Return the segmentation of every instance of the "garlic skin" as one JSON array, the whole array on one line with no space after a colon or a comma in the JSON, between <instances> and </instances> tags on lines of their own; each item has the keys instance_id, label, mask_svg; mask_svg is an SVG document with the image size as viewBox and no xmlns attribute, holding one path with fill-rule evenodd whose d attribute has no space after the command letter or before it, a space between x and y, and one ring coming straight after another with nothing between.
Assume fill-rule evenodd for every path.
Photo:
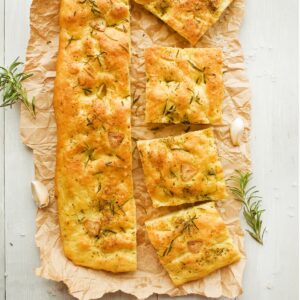
<instances>
[{"instance_id":1,"label":"garlic skin","mask_svg":"<svg viewBox=\"0 0 300 300\"><path fill-rule=\"evenodd\" d=\"M241 140L244 130L245 124L244 126L244 121L242 118L238 117L231 123L230 129L231 139L234 146L238 146L241 144Z\"/></svg>"},{"instance_id":2,"label":"garlic skin","mask_svg":"<svg viewBox=\"0 0 300 300\"><path fill-rule=\"evenodd\" d=\"M38 208L44 208L48 206L49 204L49 193L47 188L44 184L37 180L35 180L31 182L31 186L32 194L34 200Z\"/></svg>"}]
</instances>

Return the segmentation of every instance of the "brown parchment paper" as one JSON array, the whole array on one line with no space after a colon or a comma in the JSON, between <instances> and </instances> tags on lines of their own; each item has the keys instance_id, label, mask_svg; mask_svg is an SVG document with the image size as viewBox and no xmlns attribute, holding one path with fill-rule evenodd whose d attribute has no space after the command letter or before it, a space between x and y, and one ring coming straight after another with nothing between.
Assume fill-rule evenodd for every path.
<instances>
[{"instance_id":1,"label":"brown parchment paper","mask_svg":"<svg viewBox=\"0 0 300 300\"><path fill-rule=\"evenodd\" d=\"M35 121L23 107L21 111L21 135L24 143L33 150L36 178L46 184L50 192L51 199L49 207L38 211L36 219L36 243L40 250L40 266L36 271L38 276L66 283L70 294L79 299L98 299L106 293L120 290L133 295L140 299L144 299L154 293L176 295L197 294L215 298L222 296L233 298L242 293L242 277L246 258L235 264L218 271L203 279L175 288L160 264L143 228L145 220L168 212L168 208L153 209L145 188L142 170L135 144L136 140L179 134L188 129L193 130L201 127L184 125L168 126L146 126L144 122L144 107L145 79L143 49L155 45L166 46L189 47L188 43L165 24L136 4L131 3L132 53L131 83L134 102L132 109L133 155L134 159L133 170L137 208L138 230L138 269L135 273L121 274L113 274L75 266L64 257L61 244L54 193L54 183L56 132L56 128L52 102L59 29L58 22L59 0L33 0L31 10L31 35L27 51L26 71L35 74L25 82L30 96L35 96L37 100L37 116ZM226 90L223 112L224 126L215 127L218 148L227 178L233 173L234 169L248 169L250 165L249 143L250 119L250 96L249 87L244 68L244 61L238 36L243 14L245 0L235 0L216 25L211 28L196 47L222 47L224 55L224 78ZM244 255L243 232L240 227L239 220L240 205L232 199L216 204L229 228L235 242ZM238 116L244 119L246 126L242 145L234 148L231 143L228 124Z\"/></svg>"}]
</instances>

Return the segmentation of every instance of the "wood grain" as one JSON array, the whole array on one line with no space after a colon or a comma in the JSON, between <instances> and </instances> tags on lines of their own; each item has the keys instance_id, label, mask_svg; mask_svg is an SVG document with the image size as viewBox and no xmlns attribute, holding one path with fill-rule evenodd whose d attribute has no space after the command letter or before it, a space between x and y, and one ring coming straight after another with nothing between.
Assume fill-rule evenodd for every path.
<instances>
[{"instance_id":1,"label":"wood grain","mask_svg":"<svg viewBox=\"0 0 300 300\"><path fill-rule=\"evenodd\" d=\"M5 204L4 200L5 198L4 181L5 183L4 176L4 157L5 159L4 150L4 144L5 140L4 135L4 111L0 111L0 138L1 142L0 145L0 299L4 299L5 295L5 240L4 217ZM0 2L0 33L1 41L4 41L4 8L5 10L4 2ZM0 43L0 65L4 65L4 43Z\"/></svg>"},{"instance_id":2,"label":"wood grain","mask_svg":"<svg viewBox=\"0 0 300 300\"><path fill-rule=\"evenodd\" d=\"M297 169L298 161L297 155L298 151L297 143L298 129L297 123L298 103L297 87L298 81L297 69L298 63L297 53L298 49L297 0L283 2L276 0L270 5L264 1L247 1L245 21L242 30L241 41L244 46L247 65L253 95L252 100L253 105L252 116L252 145L253 170L255 177L254 182L260 190L264 200L263 204L266 210L264 219L267 226L267 232L265 236L265 244L262 248L250 239L246 238L246 246L248 257L244 279L244 294L238 300L255 300L279 299L291 300L298 299L298 232L298 195L297 191L298 177Z\"/></svg>"},{"instance_id":3,"label":"wood grain","mask_svg":"<svg viewBox=\"0 0 300 300\"><path fill-rule=\"evenodd\" d=\"M36 208L31 198L30 183L34 175L32 159L32 153L22 143L19 134L19 106L12 109L9 108L5 110L5 212L6 258L6 299L13 300L19 299L28 300L53 299L54 295L59 299L70 299L64 286L45 280L36 277L34 273L35 268L39 265L39 255L34 241ZM6 0L5 7L5 57L6 65L9 65L18 55L23 62L24 60L29 31L29 15L30 1L16 1Z\"/></svg>"},{"instance_id":4,"label":"wood grain","mask_svg":"<svg viewBox=\"0 0 300 300\"><path fill-rule=\"evenodd\" d=\"M248 258L244 281L244 294L238 300L298 300L298 258L297 254L298 248L298 207L297 138L298 134L297 123L298 99L297 86L298 78L297 71L298 53L297 38L297 0L282 1L273 0L271 6L269 1L252 0L247 3L245 20L241 35L253 94L253 107L252 154L255 183L261 191L266 209L265 219L268 229L265 238L265 245L261 248L247 236L246 243ZM35 225L35 207L32 201L30 191L30 182L33 177L32 155L22 144L19 137L19 109L6 109L4 120L4 112L0 111L0 171L0 299L4 299L4 291L8 300L75 299L67 295L66 286L37 278L33 270L39 265L39 255L34 243ZM0 4L0 62L3 66L4 52L6 65L10 63L18 56L24 59L28 36L30 0L2 0ZM127 300L135 298L124 294L119 293L106 295L103 300ZM3 217L4 203L5 199L6 264L4 264L4 249ZM202 298L194 296L175 298L179 300L194 300ZM152 296L151 300L171 298L164 296ZM4 287L4 267L7 273L6 287ZM5 150L4 146L4 121L5 123ZM6 38L4 43L4 20ZM4 170L4 154L5 156L5 174Z\"/></svg>"}]
</instances>

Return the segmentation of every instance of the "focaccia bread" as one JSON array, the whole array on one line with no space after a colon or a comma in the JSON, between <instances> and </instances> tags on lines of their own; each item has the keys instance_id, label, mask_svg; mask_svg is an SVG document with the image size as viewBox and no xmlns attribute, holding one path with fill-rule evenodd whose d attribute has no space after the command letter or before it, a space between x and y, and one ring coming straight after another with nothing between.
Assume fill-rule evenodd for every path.
<instances>
[{"instance_id":1,"label":"focaccia bread","mask_svg":"<svg viewBox=\"0 0 300 300\"><path fill-rule=\"evenodd\" d=\"M145 65L147 77L146 92L146 122L151 123L179 123L212 124L217 125L222 123L222 104L224 96L224 88L222 72L222 53L221 49L213 48L204 48L200 49L192 48L183 49L175 48L159 48L149 48L145 50Z\"/></svg>"},{"instance_id":2,"label":"focaccia bread","mask_svg":"<svg viewBox=\"0 0 300 300\"><path fill-rule=\"evenodd\" d=\"M197 43L198 41L213 24L218 21L218 20L224 11L230 4L233 0L183 0L179 1L171 0L136 0L134 1L144 6L145 8L163 21L176 31L193 45Z\"/></svg>"},{"instance_id":3,"label":"focaccia bread","mask_svg":"<svg viewBox=\"0 0 300 300\"><path fill-rule=\"evenodd\" d=\"M227 195L226 188L222 166L218 156L212 128L206 130L190 132L182 135L151 140L139 141L137 144L144 171L146 186L151 197L154 207L167 206L173 206L200 201L219 200L225 199Z\"/></svg>"},{"instance_id":4,"label":"focaccia bread","mask_svg":"<svg viewBox=\"0 0 300 300\"><path fill-rule=\"evenodd\" d=\"M205 204L178 211L147 222L146 223L146 228L150 240L158 255L160 261L168 273L172 281L176 285L180 285L190 281L202 278L214 271L221 268L238 261L242 257L237 248L233 243L226 226L220 215L216 209L213 201Z\"/></svg>"},{"instance_id":5,"label":"focaccia bread","mask_svg":"<svg viewBox=\"0 0 300 300\"><path fill-rule=\"evenodd\" d=\"M85 0L81 1L69 0L62 0L60 11L60 39L55 86L54 106L57 124L57 157L55 182L62 241L65 255L77 265L114 272L136 271L136 230L135 203L133 196L131 145L131 127L130 123L131 103L129 84L130 42L129 6L128 1L120 0Z\"/></svg>"}]
</instances>

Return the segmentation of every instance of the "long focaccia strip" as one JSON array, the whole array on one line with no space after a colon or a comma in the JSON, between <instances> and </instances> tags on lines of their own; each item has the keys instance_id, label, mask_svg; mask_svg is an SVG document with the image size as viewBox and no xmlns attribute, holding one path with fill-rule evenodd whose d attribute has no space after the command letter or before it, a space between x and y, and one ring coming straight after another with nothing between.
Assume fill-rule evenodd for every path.
<instances>
[{"instance_id":1,"label":"long focaccia strip","mask_svg":"<svg viewBox=\"0 0 300 300\"><path fill-rule=\"evenodd\" d=\"M92 268L116 272L132 271L136 269L136 230L135 203L133 197L130 116L131 112L131 103L129 85L130 41L129 6L127 1L61 0L60 21L61 29L54 102L57 125L57 138L56 190L58 203L58 212L64 251L66 256L76 264Z\"/></svg>"}]
</instances>

